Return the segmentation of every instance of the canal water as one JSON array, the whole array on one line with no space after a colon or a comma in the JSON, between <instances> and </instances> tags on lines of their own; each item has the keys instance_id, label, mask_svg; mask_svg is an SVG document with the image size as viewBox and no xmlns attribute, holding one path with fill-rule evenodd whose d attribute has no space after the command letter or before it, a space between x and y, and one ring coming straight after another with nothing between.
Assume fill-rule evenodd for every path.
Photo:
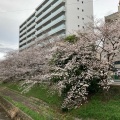
<instances>
[{"instance_id":1,"label":"canal water","mask_svg":"<svg viewBox=\"0 0 120 120\"><path fill-rule=\"evenodd\" d=\"M0 106L0 120L11 120L7 115L3 108Z\"/></svg>"}]
</instances>

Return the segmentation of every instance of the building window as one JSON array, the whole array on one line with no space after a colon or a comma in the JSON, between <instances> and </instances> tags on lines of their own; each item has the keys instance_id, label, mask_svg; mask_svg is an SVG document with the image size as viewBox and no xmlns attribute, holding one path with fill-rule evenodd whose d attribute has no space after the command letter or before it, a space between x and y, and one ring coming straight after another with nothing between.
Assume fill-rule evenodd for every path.
<instances>
[{"instance_id":1,"label":"building window","mask_svg":"<svg viewBox=\"0 0 120 120\"><path fill-rule=\"evenodd\" d=\"M80 1L78 0L77 0L78 2Z\"/></svg>"},{"instance_id":2,"label":"building window","mask_svg":"<svg viewBox=\"0 0 120 120\"><path fill-rule=\"evenodd\" d=\"M84 29L84 26L81 27Z\"/></svg>"},{"instance_id":3,"label":"building window","mask_svg":"<svg viewBox=\"0 0 120 120\"><path fill-rule=\"evenodd\" d=\"M81 19L84 20L84 18Z\"/></svg>"},{"instance_id":4,"label":"building window","mask_svg":"<svg viewBox=\"0 0 120 120\"><path fill-rule=\"evenodd\" d=\"M78 10L80 9L78 8L77 8Z\"/></svg>"},{"instance_id":5,"label":"building window","mask_svg":"<svg viewBox=\"0 0 120 120\"><path fill-rule=\"evenodd\" d=\"M84 12L84 9L82 9L82 12Z\"/></svg>"},{"instance_id":6,"label":"building window","mask_svg":"<svg viewBox=\"0 0 120 120\"><path fill-rule=\"evenodd\" d=\"M77 26L80 27L80 25Z\"/></svg>"},{"instance_id":7,"label":"building window","mask_svg":"<svg viewBox=\"0 0 120 120\"><path fill-rule=\"evenodd\" d=\"M79 20L79 15L78 18Z\"/></svg>"},{"instance_id":8,"label":"building window","mask_svg":"<svg viewBox=\"0 0 120 120\"><path fill-rule=\"evenodd\" d=\"M82 3L83 5L83 0Z\"/></svg>"}]
</instances>

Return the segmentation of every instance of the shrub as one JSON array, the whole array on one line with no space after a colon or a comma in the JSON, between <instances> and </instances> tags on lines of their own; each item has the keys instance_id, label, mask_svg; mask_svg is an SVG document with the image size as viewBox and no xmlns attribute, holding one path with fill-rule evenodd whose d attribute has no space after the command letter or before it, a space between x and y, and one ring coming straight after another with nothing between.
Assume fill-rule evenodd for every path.
<instances>
[{"instance_id":1,"label":"shrub","mask_svg":"<svg viewBox=\"0 0 120 120\"><path fill-rule=\"evenodd\" d=\"M101 80L97 78L93 78L93 80L91 81L89 86L87 90L89 94L94 94L98 92L101 88L99 84L98 84L100 81Z\"/></svg>"},{"instance_id":2,"label":"shrub","mask_svg":"<svg viewBox=\"0 0 120 120\"><path fill-rule=\"evenodd\" d=\"M70 35L66 37L65 40L67 42L71 43L75 43L78 39L76 35Z\"/></svg>"}]
</instances>

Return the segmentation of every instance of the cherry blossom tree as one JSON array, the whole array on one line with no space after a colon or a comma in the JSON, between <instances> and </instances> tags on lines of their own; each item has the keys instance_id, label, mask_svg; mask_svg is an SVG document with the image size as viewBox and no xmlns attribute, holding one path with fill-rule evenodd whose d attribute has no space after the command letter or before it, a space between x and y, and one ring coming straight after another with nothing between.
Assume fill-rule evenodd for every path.
<instances>
[{"instance_id":1,"label":"cherry blossom tree","mask_svg":"<svg viewBox=\"0 0 120 120\"><path fill-rule=\"evenodd\" d=\"M53 62L53 68L55 72L54 71L53 78L54 80L58 86L59 87L57 87L61 94L65 92L65 98L63 103L62 106L63 109L71 109L71 108L80 106L83 102L87 100L88 91L87 90L90 85L92 80L96 79L101 86L102 86L104 90L108 90L109 88L109 82L111 78L111 73L113 70L114 66L113 64L119 54L120 50L119 51L120 45L120 21L115 21L117 22L109 23L102 23L104 22L99 23L95 23L95 25L94 26L89 24L86 28L85 32L83 31L78 31L77 34L78 41L73 44L67 43L65 43L57 49L57 51L52 60Z\"/></svg>"},{"instance_id":2,"label":"cherry blossom tree","mask_svg":"<svg viewBox=\"0 0 120 120\"><path fill-rule=\"evenodd\" d=\"M11 80L11 76L12 77L16 80L17 78L18 80L27 79L27 76L29 80L30 79L37 75L38 73L38 75L43 74L43 75L48 73L46 73L48 69L44 68L45 67L49 65L47 65L48 59L49 57L50 59L51 52L49 51L51 48L51 46L47 46L45 47L37 47L31 48L21 52L16 51L8 53L6 56L6 58L3 62L2 60L0 65L1 67L0 69L1 73L0 71L1 76L5 76L7 79Z\"/></svg>"},{"instance_id":3,"label":"cherry blossom tree","mask_svg":"<svg viewBox=\"0 0 120 120\"><path fill-rule=\"evenodd\" d=\"M96 80L101 87L105 90L109 90L109 82L114 66L114 61L119 59L118 57L120 53L120 25L120 21L116 21L112 23L96 22L93 27L93 24L86 25L85 29L81 31L77 31L75 36L73 35L72 39L76 39L71 42L67 38L59 41L57 37L53 39L58 42L51 42L49 41L47 45L38 46L32 47L21 52L17 51L11 52L7 54L6 59L0 62L0 76L1 80L6 81L25 81L20 85L24 87L25 84L28 84L28 87L22 92L28 91L34 84L39 83L46 83L53 86L54 89L58 90L59 93L64 99L62 106L61 105L62 109L70 109L75 107L79 107L82 103L86 101L89 93L88 89L92 81Z\"/></svg>"}]
</instances>

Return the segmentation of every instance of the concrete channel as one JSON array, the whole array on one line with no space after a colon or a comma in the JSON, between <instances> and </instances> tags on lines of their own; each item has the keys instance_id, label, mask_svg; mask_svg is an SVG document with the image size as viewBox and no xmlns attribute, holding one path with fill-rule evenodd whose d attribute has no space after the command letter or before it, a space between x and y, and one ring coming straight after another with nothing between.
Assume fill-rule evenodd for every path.
<instances>
[{"instance_id":1,"label":"concrete channel","mask_svg":"<svg viewBox=\"0 0 120 120\"><path fill-rule=\"evenodd\" d=\"M1 106L0 107L0 120L11 120L7 114Z\"/></svg>"}]
</instances>

